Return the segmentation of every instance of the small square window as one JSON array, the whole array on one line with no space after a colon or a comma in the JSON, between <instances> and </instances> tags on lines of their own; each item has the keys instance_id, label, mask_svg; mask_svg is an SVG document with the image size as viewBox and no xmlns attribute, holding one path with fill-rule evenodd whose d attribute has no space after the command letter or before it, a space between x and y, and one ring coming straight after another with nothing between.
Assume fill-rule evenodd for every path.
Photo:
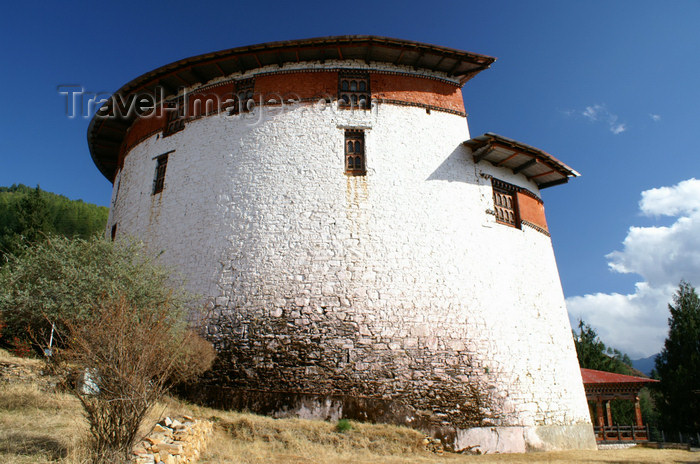
<instances>
[{"instance_id":1,"label":"small square window","mask_svg":"<svg viewBox=\"0 0 700 464\"><path fill-rule=\"evenodd\" d=\"M345 130L345 145L344 149L345 155L345 174L353 176L366 175L365 154L364 131L360 130Z\"/></svg>"},{"instance_id":2,"label":"small square window","mask_svg":"<svg viewBox=\"0 0 700 464\"><path fill-rule=\"evenodd\" d=\"M152 194L154 195L162 192L164 188L164 184L165 178L168 159L168 154L164 154L157 157L156 159L157 163L156 164L154 181Z\"/></svg>"},{"instance_id":3,"label":"small square window","mask_svg":"<svg viewBox=\"0 0 700 464\"><path fill-rule=\"evenodd\" d=\"M371 95L369 73L360 71L339 71L338 103L340 108L361 109L371 109Z\"/></svg>"},{"instance_id":4,"label":"small square window","mask_svg":"<svg viewBox=\"0 0 700 464\"><path fill-rule=\"evenodd\" d=\"M492 179L493 194L495 214L497 222L514 227L520 228L520 220L517 202L517 188L513 185L507 183L496 179Z\"/></svg>"}]
</instances>

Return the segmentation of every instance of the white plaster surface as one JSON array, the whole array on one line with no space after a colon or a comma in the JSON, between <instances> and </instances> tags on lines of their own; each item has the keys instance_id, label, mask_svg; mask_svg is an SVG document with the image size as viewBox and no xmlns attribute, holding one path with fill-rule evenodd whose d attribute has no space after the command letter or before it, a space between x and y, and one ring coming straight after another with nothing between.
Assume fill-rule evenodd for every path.
<instances>
[{"instance_id":1,"label":"white plaster surface","mask_svg":"<svg viewBox=\"0 0 700 464\"><path fill-rule=\"evenodd\" d=\"M153 136L132 148L116 178L108 229L118 222L118 234L137 236L186 278L190 289L214 303L214 309L222 318L237 312L261 320L283 318L297 327L314 327L329 318L352 323L357 332L352 336L324 332L322 345L349 352L347 359L336 368L369 376L380 364L372 359L392 359L396 382L438 382L454 375L447 365L431 365L428 379L413 370L412 357L437 355L456 365L469 357L470 372L449 380L457 382L478 378L491 399L484 425L527 427L549 425L591 424L551 243L548 236L526 227L521 230L499 224L486 211L493 208L491 181L480 174L484 173L539 193L536 186L521 175L483 163L475 165L462 142L470 137L465 119L456 115L382 103L372 111L320 110L305 105L277 113L254 125L262 110L235 116L217 115L188 122L184 130L168 137ZM347 177L343 168L344 127L365 127L367 176ZM170 150L164 192L152 196L155 157ZM210 328L223 347L236 341L234 335L219 327ZM304 369L305 378L327 375L310 365ZM526 445L509 438L514 452ZM380 393L391 396L392 381Z\"/></svg>"}]
</instances>

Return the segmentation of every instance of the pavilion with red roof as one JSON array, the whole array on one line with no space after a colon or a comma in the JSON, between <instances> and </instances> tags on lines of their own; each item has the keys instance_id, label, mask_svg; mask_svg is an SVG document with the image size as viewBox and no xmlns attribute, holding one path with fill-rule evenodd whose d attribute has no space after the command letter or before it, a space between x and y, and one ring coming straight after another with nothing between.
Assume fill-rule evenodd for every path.
<instances>
[{"instance_id":1,"label":"pavilion with red roof","mask_svg":"<svg viewBox=\"0 0 700 464\"><path fill-rule=\"evenodd\" d=\"M648 440L648 431L643 425L639 396L639 391L647 384L659 381L650 378L625 375L596 370L581 368L581 373L587 400L595 403L595 414L590 415L596 418L594 426L596 439L600 441L643 441ZM615 425L612 423L611 401L619 399L634 401L635 417L635 423L632 427Z\"/></svg>"}]
</instances>

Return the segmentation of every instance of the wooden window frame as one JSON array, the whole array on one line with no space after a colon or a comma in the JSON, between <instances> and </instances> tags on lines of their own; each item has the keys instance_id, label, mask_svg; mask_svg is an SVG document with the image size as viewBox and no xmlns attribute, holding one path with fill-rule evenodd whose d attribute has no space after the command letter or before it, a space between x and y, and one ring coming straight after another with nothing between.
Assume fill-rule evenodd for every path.
<instances>
[{"instance_id":1,"label":"wooden window frame","mask_svg":"<svg viewBox=\"0 0 700 464\"><path fill-rule=\"evenodd\" d=\"M233 95L234 103L230 114L237 114L246 113L250 111L247 104L248 101L254 98L255 82L255 78L249 78L236 81Z\"/></svg>"},{"instance_id":2,"label":"wooden window frame","mask_svg":"<svg viewBox=\"0 0 700 464\"><path fill-rule=\"evenodd\" d=\"M342 109L356 109L371 110L371 98L370 77L369 72L348 70L349 71L340 71L338 75L338 107ZM353 82L355 85L355 90L351 90ZM364 90L360 89L363 85L364 83Z\"/></svg>"},{"instance_id":3,"label":"wooden window frame","mask_svg":"<svg viewBox=\"0 0 700 464\"><path fill-rule=\"evenodd\" d=\"M165 186L165 180L167 168L168 158L172 151L155 157L156 163L153 185L152 196L160 193L164 190Z\"/></svg>"},{"instance_id":4,"label":"wooden window frame","mask_svg":"<svg viewBox=\"0 0 700 464\"><path fill-rule=\"evenodd\" d=\"M518 188L516 186L497 179L492 178L493 199L494 205L494 212L497 222L501 224L519 229L521 228L521 221L518 204L517 197Z\"/></svg>"},{"instance_id":5,"label":"wooden window frame","mask_svg":"<svg viewBox=\"0 0 700 464\"><path fill-rule=\"evenodd\" d=\"M185 120L186 118L184 104L184 98L181 97L176 100L164 103L164 108L166 108L165 124L162 136L167 137L183 130L185 126Z\"/></svg>"},{"instance_id":6,"label":"wooden window frame","mask_svg":"<svg viewBox=\"0 0 700 464\"><path fill-rule=\"evenodd\" d=\"M349 176L362 176L366 175L366 156L364 130L360 129L345 129L344 146L344 152L345 174Z\"/></svg>"}]
</instances>

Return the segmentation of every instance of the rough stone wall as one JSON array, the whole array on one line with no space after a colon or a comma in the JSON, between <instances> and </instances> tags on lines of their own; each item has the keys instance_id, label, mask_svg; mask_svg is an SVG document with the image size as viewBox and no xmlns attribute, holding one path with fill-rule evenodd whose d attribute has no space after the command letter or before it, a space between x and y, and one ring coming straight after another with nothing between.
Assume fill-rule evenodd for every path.
<instances>
[{"instance_id":1,"label":"rough stone wall","mask_svg":"<svg viewBox=\"0 0 700 464\"><path fill-rule=\"evenodd\" d=\"M484 163L475 165L461 142L469 138L466 120L460 116L416 108L380 104L374 111L318 110L305 105L273 115L257 125L261 110L236 116L217 115L188 122L184 130L164 139L155 135L131 149L116 180L109 226L118 221L120 233L139 236L184 274L192 290L212 300L214 314L209 331L221 354L217 382L237 391L372 400L398 412L396 421L423 426L543 426L590 423L550 238L529 227L518 229L498 224L487 211L494 208L490 175L537 193L536 186L522 177ZM346 177L343 167L344 130L348 127L365 128L367 176ZM164 192L151 196L156 156L170 150Z\"/></svg>"}]
</instances>

